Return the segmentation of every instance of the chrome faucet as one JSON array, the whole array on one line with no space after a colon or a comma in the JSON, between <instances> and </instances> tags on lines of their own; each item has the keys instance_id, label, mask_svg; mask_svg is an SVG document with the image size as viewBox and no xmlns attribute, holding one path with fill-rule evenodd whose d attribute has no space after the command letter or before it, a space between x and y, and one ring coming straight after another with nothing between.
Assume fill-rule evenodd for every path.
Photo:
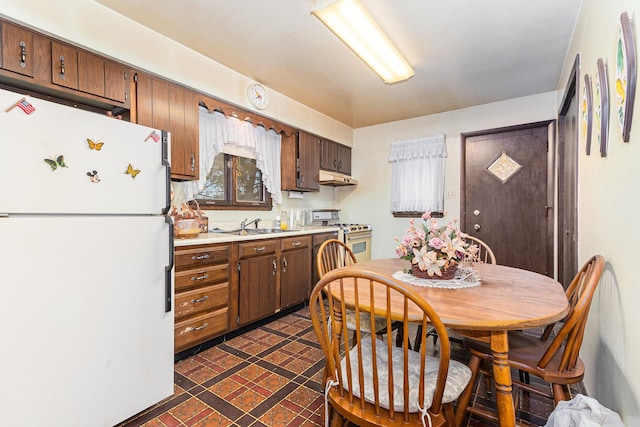
<instances>
[{"instance_id":1,"label":"chrome faucet","mask_svg":"<svg viewBox=\"0 0 640 427\"><path fill-rule=\"evenodd\" d=\"M255 227L256 229L258 228L258 224L261 219L257 218L249 222L247 222L247 218L245 218L245 220L241 222L240 227L242 232L243 231L244 231L246 227L252 224L253 223L255 223Z\"/></svg>"}]
</instances>

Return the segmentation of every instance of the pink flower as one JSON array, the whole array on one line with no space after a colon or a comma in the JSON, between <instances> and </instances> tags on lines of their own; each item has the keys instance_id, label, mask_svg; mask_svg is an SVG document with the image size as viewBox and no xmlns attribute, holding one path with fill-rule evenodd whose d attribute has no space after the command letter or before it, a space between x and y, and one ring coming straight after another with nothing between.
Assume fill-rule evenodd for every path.
<instances>
[{"instance_id":1,"label":"pink flower","mask_svg":"<svg viewBox=\"0 0 640 427\"><path fill-rule=\"evenodd\" d=\"M435 249L441 249L444 244L444 241L439 237L434 237L428 241L428 245Z\"/></svg>"}]
</instances>

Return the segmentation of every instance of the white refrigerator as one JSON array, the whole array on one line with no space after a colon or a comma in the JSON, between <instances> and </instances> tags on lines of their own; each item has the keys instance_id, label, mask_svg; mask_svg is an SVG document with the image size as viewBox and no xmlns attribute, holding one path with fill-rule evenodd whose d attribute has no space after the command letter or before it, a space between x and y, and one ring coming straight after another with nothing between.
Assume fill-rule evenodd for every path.
<instances>
[{"instance_id":1,"label":"white refrigerator","mask_svg":"<svg viewBox=\"0 0 640 427\"><path fill-rule=\"evenodd\" d=\"M172 306L173 228L166 216L170 202L169 135L159 130L0 89L0 385L0 426L24 427L114 426L173 393L173 313Z\"/></svg>"}]
</instances>

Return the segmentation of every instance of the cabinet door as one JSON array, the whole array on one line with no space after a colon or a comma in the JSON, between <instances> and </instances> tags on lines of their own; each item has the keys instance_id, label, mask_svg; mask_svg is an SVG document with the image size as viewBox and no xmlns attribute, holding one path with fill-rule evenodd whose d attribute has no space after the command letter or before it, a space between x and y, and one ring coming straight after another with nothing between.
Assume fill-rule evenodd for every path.
<instances>
[{"instance_id":1,"label":"cabinet door","mask_svg":"<svg viewBox=\"0 0 640 427\"><path fill-rule=\"evenodd\" d=\"M321 140L321 151L320 168L324 170L337 171L338 162L337 153L337 146L338 144L328 140Z\"/></svg>"},{"instance_id":2,"label":"cabinet door","mask_svg":"<svg viewBox=\"0 0 640 427\"><path fill-rule=\"evenodd\" d=\"M193 179L199 179L199 114L198 94L191 90L185 88L184 107L184 126L183 140L185 159L185 175Z\"/></svg>"},{"instance_id":3,"label":"cabinet door","mask_svg":"<svg viewBox=\"0 0 640 427\"><path fill-rule=\"evenodd\" d=\"M311 273L311 247L292 251L283 252L281 256L281 282L280 287L281 303L281 308L285 308L301 302L309 298L310 293Z\"/></svg>"},{"instance_id":4,"label":"cabinet door","mask_svg":"<svg viewBox=\"0 0 640 427\"><path fill-rule=\"evenodd\" d=\"M169 128L171 131L171 162L172 174L179 175L184 175L187 169L185 158L184 131L185 127L185 106L184 89L178 85L168 85L169 103Z\"/></svg>"},{"instance_id":5,"label":"cabinet door","mask_svg":"<svg viewBox=\"0 0 640 427\"><path fill-rule=\"evenodd\" d=\"M337 143L338 170L338 171L347 175L351 175L351 148Z\"/></svg>"},{"instance_id":6,"label":"cabinet door","mask_svg":"<svg viewBox=\"0 0 640 427\"><path fill-rule=\"evenodd\" d=\"M152 79L152 127L163 130L167 130L171 132L172 144L172 150L174 149L173 140L176 136L170 126L170 111L169 102L170 98L169 91L169 83L160 80Z\"/></svg>"},{"instance_id":7,"label":"cabinet door","mask_svg":"<svg viewBox=\"0 0 640 427\"><path fill-rule=\"evenodd\" d=\"M83 51L78 51L77 55L78 61L78 90L99 96L104 97L105 91L104 85L105 81L104 63L103 59L96 55Z\"/></svg>"},{"instance_id":8,"label":"cabinet door","mask_svg":"<svg viewBox=\"0 0 640 427\"><path fill-rule=\"evenodd\" d=\"M338 238L338 231L332 231L334 232L327 233L313 234L313 246L311 259L312 269L312 280L311 289L319 280L319 276L317 266L317 256L319 248L324 241Z\"/></svg>"},{"instance_id":9,"label":"cabinet door","mask_svg":"<svg viewBox=\"0 0 640 427\"><path fill-rule=\"evenodd\" d=\"M106 60L104 63L104 74L105 78L104 91L104 97L110 99L123 103L129 102L129 70L124 66L114 62Z\"/></svg>"},{"instance_id":10,"label":"cabinet door","mask_svg":"<svg viewBox=\"0 0 640 427\"><path fill-rule=\"evenodd\" d=\"M239 276L238 285L239 289L238 312L238 325L242 326L275 313L277 308L276 297L277 271L278 266L275 254L244 259L239 261Z\"/></svg>"},{"instance_id":11,"label":"cabinet door","mask_svg":"<svg viewBox=\"0 0 640 427\"><path fill-rule=\"evenodd\" d=\"M61 86L78 90L78 50L74 47L54 42L52 42L51 59L52 57L52 83Z\"/></svg>"},{"instance_id":12,"label":"cabinet door","mask_svg":"<svg viewBox=\"0 0 640 427\"><path fill-rule=\"evenodd\" d=\"M297 185L299 189L314 190L319 191L320 186L318 179L320 164L320 139L312 135L303 132L299 132L298 143L298 170Z\"/></svg>"},{"instance_id":13,"label":"cabinet door","mask_svg":"<svg viewBox=\"0 0 640 427\"><path fill-rule=\"evenodd\" d=\"M147 75L137 73L134 80L136 84L136 120L138 124L146 126L153 127L153 80Z\"/></svg>"},{"instance_id":14,"label":"cabinet door","mask_svg":"<svg viewBox=\"0 0 640 427\"><path fill-rule=\"evenodd\" d=\"M25 29L5 23L1 23L2 27L2 68L34 78L34 38L33 33Z\"/></svg>"}]
</instances>

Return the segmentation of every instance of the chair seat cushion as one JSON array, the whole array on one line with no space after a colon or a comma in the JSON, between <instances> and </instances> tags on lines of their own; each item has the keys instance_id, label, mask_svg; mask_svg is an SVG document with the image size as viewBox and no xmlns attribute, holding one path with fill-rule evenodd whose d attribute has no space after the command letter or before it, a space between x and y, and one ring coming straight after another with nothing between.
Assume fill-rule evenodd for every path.
<instances>
[{"instance_id":1,"label":"chair seat cushion","mask_svg":"<svg viewBox=\"0 0 640 427\"><path fill-rule=\"evenodd\" d=\"M443 398L443 403L450 403L457 399L467 385L471 377L471 371L467 366L459 362L450 360L449 367ZM380 405L386 409L390 409L388 387L388 354L384 341L377 340L376 352L380 399ZM394 411L404 411L403 381L404 363L404 353L402 348L392 346L394 397ZM419 412L418 401L418 390L420 370L420 353L408 349L409 379L409 413ZM364 384L365 392L364 398L367 402L374 403L372 340L370 336L361 341L361 346L363 357ZM439 367L439 358L427 356L425 371L425 392L424 409L430 409L436 384ZM358 372L358 345L350 350L351 369L354 374ZM361 396L356 374L354 377L353 394L359 397ZM346 357L342 359L341 366L343 377L346 382ZM344 383L343 387L348 390L348 384Z\"/></svg>"},{"instance_id":2,"label":"chair seat cushion","mask_svg":"<svg viewBox=\"0 0 640 427\"><path fill-rule=\"evenodd\" d=\"M346 310L346 324L348 330L353 330L360 329L361 332L372 333L370 326L370 313L360 312L360 326L356 321L356 313L352 310ZM376 332L385 330L386 326L386 318L377 316L379 317L375 317L375 329L374 333Z\"/></svg>"}]
</instances>

